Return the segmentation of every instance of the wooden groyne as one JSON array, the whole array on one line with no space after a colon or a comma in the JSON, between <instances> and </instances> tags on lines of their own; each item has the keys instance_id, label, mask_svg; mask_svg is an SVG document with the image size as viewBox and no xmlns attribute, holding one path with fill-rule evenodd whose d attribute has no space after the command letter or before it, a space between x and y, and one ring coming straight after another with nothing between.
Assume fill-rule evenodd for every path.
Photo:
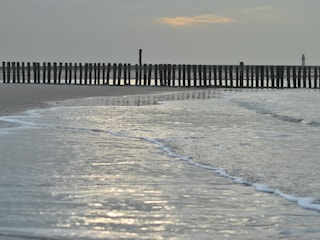
<instances>
[{"instance_id":1,"label":"wooden groyne","mask_svg":"<svg viewBox=\"0 0 320 240\"><path fill-rule=\"evenodd\" d=\"M244 65L242 62L238 65L198 65L176 64L151 64L133 65L124 63L84 63L70 63L44 62L41 64L38 62L2 62L0 82L5 83L46 84L63 84L86 85L116 85L157 86L184 87L221 87L244 88L320 88L320 66L278 66Z\"/></svg>"}]
</instances>

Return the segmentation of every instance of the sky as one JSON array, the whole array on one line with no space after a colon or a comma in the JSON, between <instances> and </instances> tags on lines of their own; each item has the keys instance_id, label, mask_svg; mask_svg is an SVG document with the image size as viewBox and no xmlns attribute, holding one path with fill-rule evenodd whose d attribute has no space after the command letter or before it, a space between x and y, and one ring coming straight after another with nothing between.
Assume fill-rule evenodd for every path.
<instances>
[{"instance_id":1,"label":"sky","mask_svg":"<svg viewBox=\"0 0 320 240\"><path fill-rule=\"evenodd\" d=\"M137 64L139 59L139 49L143 49L142 63L200 64L238 64L242 60L245 64L258 65L300 65L302 54L306 56L306 65L320 65L320 32L319 28L320 20L320 0L315 0L0 0L0 61L20 61L97 62L126 63Z\"/></svg>"}]
</instances>

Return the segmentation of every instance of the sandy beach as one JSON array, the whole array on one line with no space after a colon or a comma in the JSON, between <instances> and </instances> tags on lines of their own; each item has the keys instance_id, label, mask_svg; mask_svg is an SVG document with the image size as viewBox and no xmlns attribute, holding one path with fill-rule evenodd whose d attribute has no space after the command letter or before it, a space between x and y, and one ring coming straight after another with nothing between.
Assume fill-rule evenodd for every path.
<instances>
[{"instance_id":1,"label":"sandy beach","mask_svg":"<svg viewBox=\"0 0 320 240\"><path fill-rule=\"evenodd\" d=\"M65 85L51 85L19 84L1 84L0 89L0 116L5 116L35 108L43 108L48 106L47 102L81 98L105 96L116 96L135 95L148 94L186 90L185 88L152 87L119 86L87 86Z\"/></svg>"}]
</instances>

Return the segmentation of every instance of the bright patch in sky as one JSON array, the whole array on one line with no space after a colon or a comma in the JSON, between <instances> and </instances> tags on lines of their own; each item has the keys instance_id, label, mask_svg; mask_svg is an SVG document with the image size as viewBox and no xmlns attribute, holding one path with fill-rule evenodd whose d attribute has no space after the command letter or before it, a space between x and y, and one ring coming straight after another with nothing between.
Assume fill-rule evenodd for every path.
<instances>
[{"instance_id":1,"label":"bright patch in sky","mask_svg":"<svg viewBox=\"0 0 320 240\"><path fill-rule=\"evenodd\" d=\"M236 21L233 18L222 16L211 14L205 14L207 15L187 16L166 17L157 18L157 22L167 25L176 27L185 26L192 26L202 24L215 24L228 23L232 23Z\"/></svg>"}]
</instances>

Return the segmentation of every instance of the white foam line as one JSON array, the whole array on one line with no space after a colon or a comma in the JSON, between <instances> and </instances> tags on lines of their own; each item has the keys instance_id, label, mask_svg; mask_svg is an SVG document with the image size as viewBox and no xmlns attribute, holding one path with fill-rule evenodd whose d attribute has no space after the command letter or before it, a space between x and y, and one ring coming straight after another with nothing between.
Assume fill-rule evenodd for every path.
<instances>
[{"instance_id":1,"label":"white foam line","mask_svg":"<svg viewBox=\"0 0 320 240\"><path fill-rule=\"evenodd\" d=\"M231 179L234 183L254 187L256 191L268 193L277 195L287 200L292 202L296 202L300 207L307 209L313 210L320 211L320 204L316 204L319 200L319 199L311 197L300 198L292 196L293 195L286 194L277 189L270 188L265 185L257 183L251 183L241 178L229 175L227 172L222 169L216 168L209 165L199 163L195 162L191 156L183 156L175 154L170 148L166 146L161 142L155 139L147 138L139 138L145 141L155 144L166 153L169 157L176 158L181 159L179 160L185 161L194 166L207 170L211 171L220 176L229 179Z\"/></svg>"}]
</instances>

